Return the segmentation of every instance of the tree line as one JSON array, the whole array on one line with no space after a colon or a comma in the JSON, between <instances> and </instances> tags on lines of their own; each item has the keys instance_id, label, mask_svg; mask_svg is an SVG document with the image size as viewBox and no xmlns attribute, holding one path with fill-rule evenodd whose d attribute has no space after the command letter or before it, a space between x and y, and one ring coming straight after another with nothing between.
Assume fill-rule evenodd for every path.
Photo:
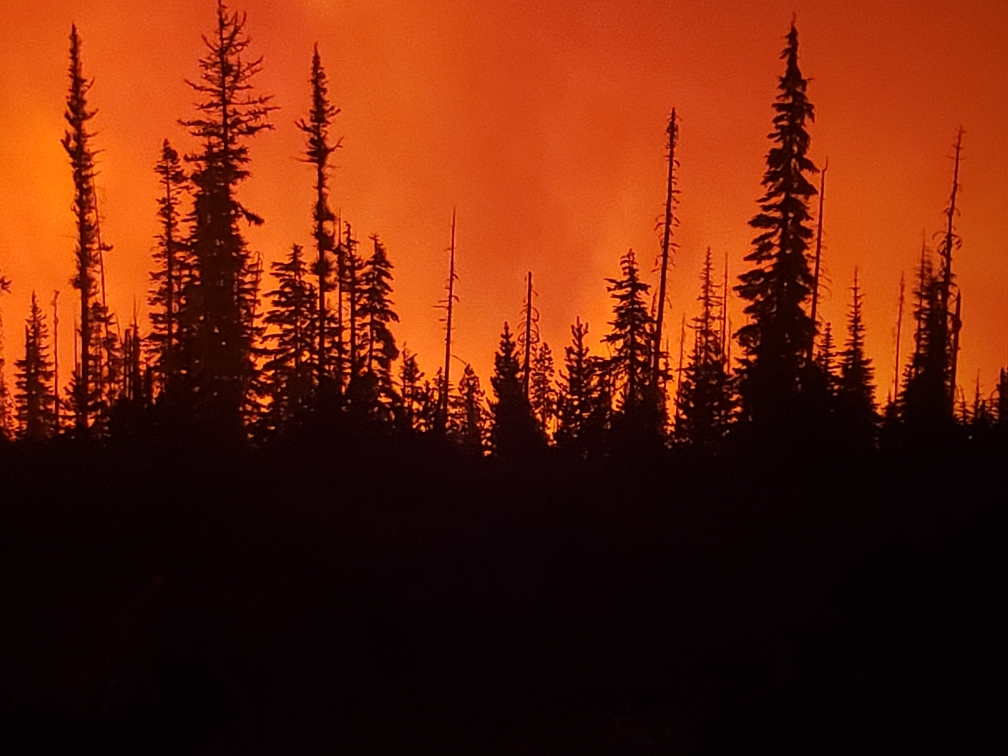
<instances>
[{"instance_id":1,"label":"tree line","mask_svg":"<svg viewBox=\"0 0 1008 756\"><path fill-rule=\"evenodd\" d=\"M678 210L678 118L673 108L666 128L667 170L658 287L645 282L635 250L621 255L619 274L605 281L613 315L601 339L606 354L591 353L588 324L577 319L560 356L539 336L530 272L522 321L503 324L488 393L470 364L453 381L451 344L456 293L454 215L445 300L445 360L433 376L423 374L416 355L396 344L393 263L378 233L364 238L330 206L330 160L342 142L331 133L338 114L317 44L311 59L307 113L297 121L312 177L311 248L293 244L283 259L268 266L249 247L243 230L264 220L238 199L238 189L251 175L249 145L259 133L274 128L272 99L254 86L263 59L251 56L245 18L218 0L215 27L206 37L197 80L188 83L198 97L194 115L180 120L198 147L183 156L165 139L154 166L159 186L156 245L148 295L149 324L122 323L107 306L104 254L112 248L101 233L96 188L94 111L76 26L71 28L64 147L73 175L75 350L69 382L60 386L55 298L52 321L34 292L25 325L23 358L15 360L14 392L0 379L0 429L6 437L36 441L60 435L99 440L124 427L176 426L260 442L292 432L311 419L344 417L400 432L442 436L478 454L517 454L553 446L584 458L631 445L687 444L711 450L736 433L830 433L866 448L898 433L940 434L962 426L972 433L1008 422L1008 375L1002 369L996 392L967 401L957 387L962 298L952 268L962 242L955 229L963 132L957 134L952 189L935 249L923 244L912 290L913 352L901 363L898 338L903 326L904 282L900 284L895 383L881 404L865 342L862 290L854 270L843 338L818 316L826 169L819 170L808 154L814 111L799 64L797 30L793 22L786 37L758 213L748 222L755 234L745 270L733 285L708 248L701 271L698 316L682 324L678 359L668 353L667 283ZM743 300L746 322L735 330L727 311L733 296Z\"/></svg>"}]
</instances>

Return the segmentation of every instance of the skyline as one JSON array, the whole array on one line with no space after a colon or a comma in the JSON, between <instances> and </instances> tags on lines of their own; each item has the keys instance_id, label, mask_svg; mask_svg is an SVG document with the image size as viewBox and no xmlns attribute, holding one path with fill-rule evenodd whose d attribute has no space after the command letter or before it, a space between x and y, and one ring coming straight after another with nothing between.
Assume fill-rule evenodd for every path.
<instances>
[{"instance_id":1,"label":"skyline","mask_svg":"<svg viewBox=\"0 0 1008 756\"><path fill-rule=\"evenodd\" d=\"M687 60L669 63L654 38L678 26L654 6L627 10L599 2L578 13L508 4L486 14L445 2L424 13L408 4L302 3L281 11L250 1L234 8L247 11L253 54L265 56L258 90L276 97L275 131L257 138L242 200L267 219L246 235L268 264L310 237L311 169L298 163L303 137L292 123L307 111L311 47L317 37L337 107L333 135L345 137L333 174L333 201L360 235L380 234L396 267L397 340L417 352L429 377L436 369L443 330L434 305L443 298L452 207L458 207L459 301L454 353L486 376L503 320L518 319L526 269L534 272L543 336L559 359L575 316L590 323L593 349L612 314L603 279L616 274L620 255L633 246L646 272L660 247L653 225L664 205L664 121L673 105L681 116L678 251L670 277L671 310L665 317L674 361L681 317L694 315L700 263L708 245L719 264L727 251L734 280L753 235L746 222L756 212L782 41L792 11L740 8L739 13L701 14L670 46ZM829 156L824 263L832 282L821 306L822 317L842 329L854 265L861 269L870 352L875 359L880 403L890 387L899 271L911 281L922 234L938 233L951 185L951 145L960 122L966 130L959 233L965 239L955 267L965 300L960 384L970 397L977 369L989 394L1008 347L1008 314L1002 304L1008 280L1003 209L1008 198L1008 146L995 132L1008 108L1008 88L996 86L1001 66L989 65L980 81L974 68L1005 58L1006 11L962 10L940 2L894 29L895 7L855 13L830 4L796 3L802 64L816 112L811 153L821 168ZM146 279L156 225L154 160L165 135L182 151L193 147L176 120L191 115L193 97L183 79L194 78L201 37L212 22L213 2L170 2L142 14L128 2L17 4L0 38L0 101L9 117L0 128L0 220L0 268L12 281L12 293L2 298L8 365L21 351L20 333L32 287L46 303L58 287L64 307L73 300L71 176L61 147L69 26L75 20L82 36L85 74L96 81L89 100L95 106L104 238L115 246L107 256L111 308L125 325L135 301L146 312ZM903 67L891 99L872 109L872 87L854 87L859 75L880 84ZM60 354L72 355L68 312L61 311ZM173 34L158 37L157 28L181 13ZM885 42L895 46L888 58L868 55ZM950 38L946 48L928 43L941 30ZM907 355L911 330L905 314L902 354ZM734 301L733 326L740 326L742 305ZM919 66L927 50L934 69ZM714 14L723 28L703 25Z\"/></svg>"}]
</instances>

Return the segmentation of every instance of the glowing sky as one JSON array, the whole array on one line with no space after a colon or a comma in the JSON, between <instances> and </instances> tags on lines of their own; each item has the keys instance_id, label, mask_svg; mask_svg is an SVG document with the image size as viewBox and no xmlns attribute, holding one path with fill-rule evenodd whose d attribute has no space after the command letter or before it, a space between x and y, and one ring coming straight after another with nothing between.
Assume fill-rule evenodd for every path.
<instances>
[{"instance_id":1,"label":"glowing sky","mask_svg":"<svg viewBox=\"0 0 1008 756\"><path fill-rule=\"evenodd\" d=\"M746 224L757 208L781 50L792 12L797 12L802 63L818 118L811 128L813 160L829 158L825 265L831 282L821 312L841 327L854 266L861 269L870 349L876 359L881 400L891 384L897 290L901 270L911 277L922 239L939 231L951 181L951 147L958 125L966 127L959 230L965 242L955 264L964 299L960 381L970 394L978 370L988 393L1008 347L1008 4L927 0L892 4L868 0L764 2L569 0L499 2L355 0L246 0L253 52L265 56L259 89L276 97L275 129L253 143L253 178L241 189L243 202L266 217L266 226L247 235L268 260L278 259L294 241L310 245L311 170L298 161L303 139L293 122L307 111L310 51L317 40L340 109L333 134L345 136L333 176L333 201L362 237L379 232L396 266L396 303L403 321L397 332L433 374L442 336L435 303L443 296L452 206L458 207L458 309L455 353L487 376L503 319L518 320L526 270L534 270L542 333L559 357L576 315L588 320L597 339L611 315L603 278L617 274L619 256L632 246L649 268L660 248L655 226L664 202L663 128L672 105L681 114L679 227L668 326L676 350L681 315L693 316L702 254L708 245L738 273L753 234ZM155 225L155 161L164 136L186 151L194 146L176 120L191 114L194 97L183 79L196 77L201 35L213 25L214 0L6 0L0 30L0 268L14 283L2 300L8 365L22 349L22 323L33 287L48 303L54 289L62 290L61 353L69 355L73 305L71 183L62 137L69 24L78 23L97 119L103 235L115 248L106 256L112 308L127 321L135 301L143 312Z\"/></svg>"}]
</instances>

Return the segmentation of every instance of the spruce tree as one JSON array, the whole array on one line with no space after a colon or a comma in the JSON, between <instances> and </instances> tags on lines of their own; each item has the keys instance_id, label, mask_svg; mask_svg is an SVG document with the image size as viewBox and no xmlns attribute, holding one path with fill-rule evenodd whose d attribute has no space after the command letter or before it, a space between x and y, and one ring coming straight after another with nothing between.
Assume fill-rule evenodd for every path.
<instances>
[{"instance_id":1,"label":"spruce tree","mask_svg":"<svg viewBox=\"0 0 1008 756\"><path fill-rule=\"evenodd\" d=\"M490 380L496 399L492 406L494 420L491 435L491 441L494 452L502 456L520 455L529 451L542 440L523 388L517 346L507 322L505 321L498 350L494 358L495 371Z\"/></svg>"},{"instance_id":2,"label":"spruce tree","mask_svg":"<svg viewBox=\"0 0 1008 756\"><path fill-rule=\"evenodd\" d=\"M578 318L571 328L571 343L565 347L564 368L561 372L555 439L558 448L569 451L583 457L588 455L592 416L597 411L598 395L599 362L590 355L586 339L589 326Z\"/></svg>"},{"instance_id":3,"label":"spruce tree","mask_svg":"<svg viewBox=\"0 0 1008 756\"><path fill-rule=\"evenodd\" d=\"M957 313L961 300L952 271L953 253L960 247L961 241L954 228L959 181L959 170L963 133L960 129L955 146L955 160L951 196L945 211L946 229L938 248L939 267L936 271L927 249L923 249L915 296L915 317L917 324L914 355L907 376L903 397L904 418L909 424L932 431L951 424L955 394L955 370L960 322Z\"/></svg>"},{"instance_id":4,"label":"spruce tree","mask_svg":"<svg viewBox=\"0 0 1008 756\"><path fill-rule=\"evenodd\" d=\"M449 416L449 436L455 438L461 444L481 455L489 434L489 427L485 396L478 377L471 365L467 363L452 399Z\"/></svg>"},{"instance_id":5,"label":"spruce tree","mask_svg":"<svg viewBox=\"0 0 1008 756\"><path fill-rule=\"evenodd\" d=\"M537 346L531 359L529 393L529 399L533 414L541 427L549 436L552 432L557 413L557 392L554 385L555 367L551 349L546 342L541 342Z\"/></svg>"},{"instance_id":6,"label":"spruce tree","mask_svg":"<svg viewBox=\"0 0 1008 756\"><path fill-rule=\"evenodd\" d=\"M862 311L862 297L859 286L858 274L855 268L852 297L848 318L848 332L844 350L840 356L840 373L837 389L837 414L842 427L855 442L869 443L873 440L877 422L877 416L874 401L873 367L865 352L865 328Z\"/></svg>"},{"instance_id":7,"label":"spruce tree","mask_svg":"<svg viewBox=\"0 0 1008 756\"><path fill-rule=\"evenodd\" d=\"M694 333L694 342L689 362L683 373L677 397L676 436L697 446L708 447L724 436L732 414L733 406L726 360L722 350L724 342L720 329L725 305L717 291L710 248L708 248L701 274L700 314L694 318L691 326Z\"/></svg>"},{"instance_id":8,"label":"spruce tree","mask_svg":"<svg viewBox=\"0 0 1008 756\"><path fill-rule=\"evenodd\" d=\"M782 56L786 63L774 108L774 130L769 136L773 144L768 153L759 212L749 223L758 233L746 259L755 266L741 275L735 290L749 303L744 310L751 320L737 334L744 352L741 389L746 413L751 420L787 422L798 420L798 401L815 325L803 309L815 285L809 263L809 242L813 235L808 204L816 190L805 175L818 170L807 155L810 140L805 124L814 120L814 110L806 95L807 82L798 66L798 34L793 21Z\"/></svg>"},{"instance_id":9,"label":"spruce tree","mask_svg":"<svg viewBox=\"0 0 1008 756\"><path fill-rule=\"evenodd\" d=\"M631 248L621 259L622 279L606 279L609 291L614 301L614 319L610 321L611 331L603 337L602 341L612 346L613 352L608 364L608 369L621 396L621 410L626 415L631 415L642 405L649 382L653 339L653 321L644 302L650 287L640 279L639 269L634 252Z\"/></svg>"},{"instance_id":10,"label":"spruce tree","mask_svg":"<svg viewBox=\"0 0 1008 756\"><path fill-rule=\"evenodd\" d=\"M195 188L189 245L197 268L197 278L184 303L194 329L187 355L198 415L225 430L238 430L246 392L252 377L253 332L259 270L238 225L241 218L251 225L262 225L263 219L240 203L235 191L249 176L249 140L272 126L268 119L273 107L268 96L254 94L252 81L262 68L261 58L249 60L246 55L250 41L245 31L246 17L229 11L222 0L217 0L215 32L203 38L208 52L199 61L200 79L189 83L199 97L197 117L181 121L201 147L187 158L193 165L191 180Z\"/></svg>"},{"instance_id":11,"label":"spruce tree","mask_svg":"<svg viewBox=\"0 0 1008 756\"><path fill-rule=\"evenodd\" d=\"M61 142L70 159L74 189L73 209L76 227L75 272L72 283L80 294L79 355L73 382L72 402L75 410L75 427L78 434L88 434L100 389L100 372L99 357L95 350L96 336L93 321L95 298L98 292L99 243L97 226L98 218L94 190L95 165L90 122L97 112L89 107L87 99L93 81L85 78L82 67L80 38L74 24L70 36L70 84L65 113L68 128Z\"/></svg>"},{"instance_id":12,"label":"spruce tree","mask_svg":"<svg viewBox=\"0 0 1008 756\"><path fill-rule=\"evenodd\" d=\"M836 363L836 347L832 332L832 322L827 322L823 329L819 349L815 358L815 364L824 379L827 396L831 403L836 394L839 380Z\"/></svg>"},{"instance_id":13,"label":"spruce tree","mask_svg":"<svg viewBox=\"0 0 1008 756\"><path fill-rule=\"evenodd\" d=\"M54 382L54 373L48 353L48 331L44 314L33 290L30 307L30 313L25 325L25 358L16 362L15 401L18 419L23 437L35 440L46 438L54 434L56 428Z\"/></svg>"},{"instance_id":14,"label":"spruce tree","mask_svg":"<svg viewBox=\"0 0 1008 756\"><path fill-rule=\"evenodd\" d=\"M424 376L418 365L415 354L408 352L405 343L401 354L402 358L399 375L400 380L399 417L399 424L406 429L413 430L417 429L417 421L420 413L421 395L423 388L421 382Z\"/></svg>"},{"instance_id":15,"label":"spruce tree","mask_svg":"<svg viewBox=\"0 0 1008 756\"><path fill-rule=\"evenodd\" d=\"M333 338L335 334L335 316L329 309L327 295L333 284L334 266L332 256L336 248L335 237L339 230L332 227L336 219L329 205L328 162L333 152L341 146L342 139L332 143L328 133L333 119L341 111L329 101L327 78L316 43L313 53L311 79L311 107L308 117L297 121L297 127L307 135L305 162L311 164L315 172L313 217L313 233L316 249L316 259L313 271L316 277L317 298L314 359L316 380L321 385L329 375Z\"/></svg>"},{"instance_id":16,"label":"spruce tree","mask_svg":"<svg viewBox=\"0 0 1008 756\"><path fill-rule=\"evenodd\" d=\"M383 393L390 394L393 390L391 370L393 362L397 359L399 352L389 325L400 321L391 301L393 266L376 233L372 237L373 251L363 270L362 319L365 325L366 352L365 363L367 372L377 377L379 387Z\"/></svg>"},{"instance_id":17,"label":"spruce tree","mask_svg":"<svg viewBox=\"0 0 1008 756\"><path fill-rule=\"evenodd\" d=\"M181 351L180 316L183 293L192 282L193 270L182 226L182 202L189 185L178 154L165 139L154 171L159 177L158 220L160 228L154 253L155 268L150 275L151 287L148 296L152 329L149 339L155 350L154 364L162 391L167 391L168 384L177 382L181 377L183 368Z\"/></svg>"},{"instance_id":18,"label":"spruce tree","mask_svg":"<svg viewBox=\"0 0 1008 756\"><path fill-rule=\"evenodd\" d=\"M272 427L282 425L308 406L312 392L317 301L315 289L309 280L309 269L304 259L302 247L294 243L285 261L271 263L272 273L277 287L268 293L270 308L265 316L266 330L264 351L266 358L263 368Z\"/></svg>"}]
</instances>

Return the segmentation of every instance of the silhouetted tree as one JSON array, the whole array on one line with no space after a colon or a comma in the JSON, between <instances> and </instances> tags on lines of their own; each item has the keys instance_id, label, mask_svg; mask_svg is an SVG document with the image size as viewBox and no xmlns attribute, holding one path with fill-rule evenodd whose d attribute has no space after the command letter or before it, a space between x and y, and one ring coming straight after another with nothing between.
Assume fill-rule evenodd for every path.
<instances>
[{"instance_id":1,"label":"silhouetted tree","mask_svg":"<svg viewBox=\"0 0 1008 756\"><path fill-rule=\"evenodd\" d=\"M608 369L621 396L621 410L626 415L632 414L643 403L645 390L649 384L653 338L653 320L647 310L645 297L650 287L640 279L638 265L632 248L621 259L622 279L606 279L609 291L614 301L614 318L610 323L611 331L603 337L602 342L612 345L613 353L608 364Z\"/></svg>"},{"instance_id":2,"label":"silhouetted tree","mask_svg":"<svg viewBox=\"0 0 1008 756\"><path fill-rule=\"evenodd\" d=\"M365 324L366 354L366 370L377 378L379 388L386 396L393 392L391 368L400 353L389 325L400 321L391 301L393 266L376 233L372 237L373 251L363 270L362 318Z\"/></svg>"},{"instance_id":3,"label":"silhouetted tree","mask_svg":"<svg viewBox=\"0 0 1008 756\"><path fill-rule=\"evenodd\" d=\"M689 362L683 373L677 397L676 436L700 447L707 447L724 436L731 418L733 407L731 388L725 357L722 351L723 339L719 328L723 320L721 310L726 306L717 291L714 279L711 251L708 247L701 275L700 314L693 321L694 343Z\"/></svg>"},{"instance_id":4,"label":"silhouetted tree","mask_svg":"<svg viewBox=\"0 0 1008 756\"><path fill-rule=\"evenodd\" d=\"M459 382L457 391L452 397L452 405L449 420L449 434L465 446L481 455L489 435L489 418L485 402L485 394L480 384L480 380L470 364L466 364L462 377Z\"/></svg>"},{"instance_id":5,"label":"silhouetted tree","mask_svg":"<svg viewBox=\"0 0 1008 756\"><path fill-rule=\"evenodd\" d=\"M495 371L490 381L497 401L492 405L494 420L491 437L493 451L503 456L520 455L534 449L542 440L522 385L520 364L518 360L516 344L507 322L505 322L498 350L494 358Z\"/></svg>"},{"instance_id":6,"label":"silhouetted tree","mask_svg":"<svg viewBox=\"0 0 1008 756\"><path fill-rule=\"evenodd\" d=\"M400 424L407 429L416 429L422 401L421 395L423 390L421 382L424 376L417 363L415 353L409 353L404 343L402 354L402 362L400 368L400 408L399 412Z\"/></svg>"},{"instance_id":7,"label":"silhouetted tree","mask_svg":"<svg viewBox=\"0 0 1008 756\"><path fill-rule=\"evenodd\" d=\"M30 313L25 325L25 355L23 359L16 361L15 403L22 434L25 438L37 440L51 436L55 431L55 396L53 390L54 374L48 352L48 332L45 316L33 291L30 306Z\"/></svg>"},{"instance_id":8,"label":"silhouetted tree","mask_svg":"<svg viewBox=\"0 0 1008 756\"><path fill-rule=\"evenodd\" d=\"M588 324L578 319L571 327L572 341L565 349L564 368L560 375L560 388L558 400L556 443L559 448L573 451L581 456L587 455L591 419L598 400L597 372L598 362L590 355L588 346L585 340L588 333Z\"/></svg>"},{"instance_id":9,"label":"silhouetted tree","mask_svg":"<svg viewBox=\"0 0 1008 756\"><path fill-rule=\"evenodd\" d=\"M668 165L665 209L664 213L657 312L654 330L655 336L652 351L653 360L651 382L657 387L665 382L661 367L662 349L662 333L667 292L667 276L671 253L675 245L672 241L672 230L675 223L673 212L676 202L676 195L674 171L679 166L675 154L678 137L678 128L676 112L674 107L671 112L666 132L668 138L667 145L667 155ZM665 402L663 387L661 393L661 403Z\"/></svg>"},{"instance_id":10,"label":"silhouetted tree","mask_svg":"<svg viewBox=\"0 0 1008 756\"><path fill-rule=\"evenodd\" d=\"M547 343L541 342L536 348L532 357L529 393L530 406L541 428L549 435L553 429L553 425L557 414L557 393L554 383L555 369L552 351Z\"/></svg>"},{"instance_id":11,"label":"silhouetted tree","mask_svg":"<svg viewBox=\"0 0 1008 756\"><path fill-rule=\"evenodd\" d=\"M815 358L815 364L818 368L825 382L826 393L831 405L837 391L839 379L836 362L836 347L832 332L832 322L826 322L821 335L819 348Z\"/></svg>"},{"instance_id":12,"label":"silhouetted tree","mask_svg":"<svg viewBox=\"0 0 1008 756\"><path fill-rule=\"evenodd\" d=\"M314 349L317 344L315 337L317 300L315 289L308 280L309 270L302 255L303 249L295 243L286 259L272 264L272 274L276 281L276 288L268 293L271 305L264 319L267 328L264 352L267 359L263 366L263 378L268 396L271 425L276 427L291 419L308 406L312 394Z\"/></svg>"},{"instance_id":13,"label":"silhouetted tree","mask_svg":"<svg viewBox=\"0 0 1008 756\"><path fill-rule=\"evenodd\" d=\"M904 418L909 424L934 430L951 422L955 397L955 368L958 344L960 296L955 290L952 268L953 253L962 243L954 228L963 131L960 129L955 146L955 159L951 197L945 210L946 228L938 249L939 267L936 272L927 249L923 249L915 293L915 317L916 321L915 350L908 372L903 396Z\"/></svg>"},{"instance_id":14,"label":"silhouetted tree","mask_svg":"<svg viewBox=\"0 0 1008 756\"><path fill-rule=\"evenodd\" d=\"M874 402L873 366L865 351L865 329L862 313L862 296L860 292L857 269L855 269L852 297L848 318L848 333L844 350L840 356L840 374L837 390L837 413L842 427L852 439L862 443L870 443L873 439L877 422L877 415Z\"/></svg>"},{"instance_id":15,"label":"silhouetted tree","mask_svg":"<svg viewBox=\"0 0 1008 756\"><path fill-rule=\"evenodd\" d=\"M366 292L363 277L365 263L358 253L358 240L353 235L350 222L346 222L344 239L342 245L342 268L341 272L342 288L346 298L345 320L343 324L343 329L347 336L346 342L347 352L347 373L351 383L361 375L364 366L362 355L366 353L363 343L366 332L366 324L362 322L365 315L364 299Z\"/></svg>"},{"instance_id":16,"label":"silhouetted tree","mask_svg":"<svg viewBox=\"0 0 1008 756\"><path fill-rule=\"evenodd\" d=\"M762 181L765 192L760 201L761 212L749 222L759 232L746 259L755 266L741 275L735 290L749 303L744 310L751 320L737 334L744 351L741 388L747 417L759 421L776 419L786 422L798 420L797 403L815 326L802 307L812 292L813 276L809 268L808 249L812 233L808 202L817 192L805 175L818 170L807 155L809 144L806 122L814 120L814 110L806 95L807 82L798 66L798 33L792 22L782 57L786 62L786 71L779 81L779 90L774 107L774 130L770 137L773 144L767 155L767 168Z\"/></svg>"},{"instance_id":17,"label":"silhouetted tree","mask_svg":"<svg viewBox=\"0 0 1008 756\"><path fill-rule=\"evenodd\" d=\"M189 244L197 269L197 278L184 300L194 332L187 354L198 415L224 428L237 430L253 369L251 358L259 269L238 226L241 218L251 225L261 225L264 220L237 200L236 189L250 175L248 140L272 126L269 122L270 97L254 94L252 80L261 70L261 57L250 61L245 56L249 45L244 16L229 11L222 0L218 0L214 33L203 38L208 52L199 61L200 79L189 84L200 98L196 118L180 121L200 144L200 150L187 158L193 165L194 203Z\"/></svg>"},{"instance_id":18,"label":"silhouetted tree","mask_svg":"<svg viewBox=\"0 0 1008 756\"><path fill-rule=\"evenodd\" d=\"M151 287L148 297L152 329L149 339L154 347L156 355L154 364L162 391L168 390L167 385L179 380L184 369L181 352L180 315L183 293L193 282L194 271L186 243L186 234L181 226L183 198L189 185L178 154L166 139L163 143L160 157L154 169L159 178L158 219L160 228L154 253L155 269L150 273Z\"/></svg>"},{"instance_id":19,"label":"silhouetted tree","mask_svg":"<svg viewBox=\"0 0 1008 756\"><path fill-rule=\"evenodd\" d=\"M329 102L327 78L316 43L313 54L311 79L312 103L308 117L297 121L296 125L308 136L304 159L315 169L315 200L313 208L313 234L315 241L317 256L313 271L317 281L316 287L317 293L314 362L317 381L321 384L328 377L333 348L332 341L336 324L334 315L329 311L327 295L333 284L334 267L332 255L336 248L335 236L339 230L333 228L335 217L329 206L328 161L333 152L341 146L342 140L330 142L329 131L333 118L341 112Z\"/></svg>"},{"instance_id":20,"label":"silhouetted tree","mask_svg":"<svg viewBox=\"0 0 1008 756\"><path fill-rule=\"evenodd\" d=\"M99 244L97 226L98 221L94 190L95 165L91 139L90 122L96 112L88 107L87 97L93 82L85 78L82 67L80 38L73 24L70 37L70 85L64 117L69 126L62 140L62 144L69 157L72 170L74 190L73 209L76 227L75 274L70 282L80 292L79 357L73 383L73 405L75 413L75 428L79 434L87 433L101 388L93 325L95 298L98 292Z\"/></svg>"}]
</instances>

